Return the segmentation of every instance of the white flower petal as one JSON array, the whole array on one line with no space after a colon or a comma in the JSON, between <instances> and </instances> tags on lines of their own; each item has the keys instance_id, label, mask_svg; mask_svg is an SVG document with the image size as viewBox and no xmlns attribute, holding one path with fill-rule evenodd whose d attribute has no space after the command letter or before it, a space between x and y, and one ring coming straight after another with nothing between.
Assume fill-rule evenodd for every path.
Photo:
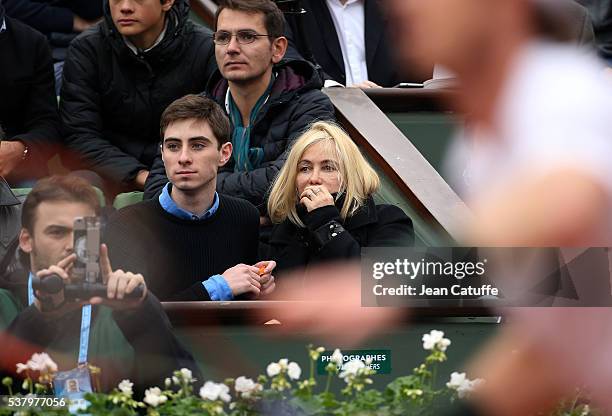
<instances>
[{"instance_id":1,"label":"white flower petal","mask_svg":"<svg viewBox=\"0 0 612 416\"><path fill-rule=\"evenodd\" d=\"M297 380L300 378L301 374L301 370L300 366L296 363L292 362L288 364L287 373L290 379Z\"/></svg>"},{"instance_id":2,"label":"white flower petal","mask_svg":"<svg viewBox=\"0 0 612 416\"><path fill-rule=\"evenodd\" d=\"M277 363L270 363L267 367L266 371L269 377L273 377L277 375L281 372L281 366Z\"/></svg>"}]
</instances>

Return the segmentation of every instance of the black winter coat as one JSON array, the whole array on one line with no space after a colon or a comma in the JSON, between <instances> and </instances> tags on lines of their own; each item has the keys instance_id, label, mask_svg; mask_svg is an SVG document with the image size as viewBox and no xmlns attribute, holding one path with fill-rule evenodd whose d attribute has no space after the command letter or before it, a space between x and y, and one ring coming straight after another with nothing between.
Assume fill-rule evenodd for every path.
<instances>
[{"instance_id":1,"label":"black winter coat","mask_svg":"<svg viewBox=\"0 0 612 416\"><path fill-rule=\"evenodd\" d=\"M303 14L289 14L285 15L287 23L287 34L290 43L303 57L308 57L308 49L312 54L315 60L324 70L327 79L332 79L344 85L346 84L346 77L343 56L341 46L332 16L326 1L318 0L301 0L301 7L307 12ZM396 41L387 33L388 23L383 11L380 0L364 0L364 31L368 79L384 87L392 87L403 81L412 82L421 82L432 77L432 71L416 71L412 70L401 72L398 63ZM304 37L300 37L299 24L300 20L304 30Z\"/></svg>"},{"instance_id":2,"label":"black winter coat","mask_svg":"<svg viewBox=\"0 0 612 416\"><path fill-rule=\"evenodd\" d=\"M130 184L140 170L151 168L159 142L159 125L161 114L171 102L187 94L200 92L205 88L206 82L215 69L214 48L210 31L189 21L189 6L187 0L177 0L168 14L168 27L164 39L150 51L134 54L127 46L113 24L109 8L106 3L104 21L76 38L69 49L65 64L60 109L66 140L71 149L84 159L85 167L93 170L103 177L116 183Z\"/></svg>"},{"instance_id":3,"label":"black winter coat","mask_svg":"<svg viewBox=\"0 0 612 416\"><path fill-rule=\"evenodd\" d=\"M356 259L360 257L362 247L379 247L412 246L414 242L414 232L411 219L397 206L382 204L377 206L371 196L362 207L345 221L341 220L339 208L344 203L341 197L334 206L326 206L307 212L302 206L298 207L298 213L307 228L299 228L287 219L282 223L274 226L269 242L268 258L277 262L276 273L282 273L300 267L304 267L320 263ZM344 231L338 232L338 224ZM332 237L332 233L338 234Z\"/></svg>"},{"instance_id":4,"label":"black winter coat","mask_svg":"<svg viewBox=\"0 0 612 416\"><path fill-rule=\"evenodd\" d=\"M321 77L312 65L305 61L289 60L281 63L275 67L276 79L271 92L271 96L258 115L251 132L251 146L264 148L264 156L262 166L249 172L235 172L233 159L218 172L217 190L221 193L248 200L260 209L261 213L265 212L264 200L272 182L286 159L286 151L290 148L290 144L314 121L334 119L334 108L328 97L320 91L323 84ZM145 199L152 198L159 193L167 181L161 156L159 154L145 187ZM228 84L217 71L211 79L204 94L212 98L224 108Z\"/></svg>"},{"instance_id":5,"label":"black winter coat","mask_svg":"<svg viewBox=\"0 0 612 416\"><path fill-rule=\"evenodd\" d=\"M0 124L5 132L7 141L20 140L28 147L27 160L17 165L17 171L11 173L11 179L19 180L43 177L47 174L46 163L50 155L57 150L53 147L59 142L59 120L54 82L54 75L50 49L44 36L18 21L4 16L4 12L0 3L0 27L5 17L6 29L0 35Z\"/></svg>"}]
</instances>

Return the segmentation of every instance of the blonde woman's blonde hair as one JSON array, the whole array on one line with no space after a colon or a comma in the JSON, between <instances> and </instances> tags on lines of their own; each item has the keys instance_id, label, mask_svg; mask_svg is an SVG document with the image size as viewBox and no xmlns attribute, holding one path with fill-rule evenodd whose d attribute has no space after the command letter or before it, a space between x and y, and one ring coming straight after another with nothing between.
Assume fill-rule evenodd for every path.
<instances>
[{"instance_id":1,"label":"blonde woman's blonde hair","mask_svg":"<svg viewBox=\"0 0 612 416\"><path fill-rule=\"evenodd\" d=\"M296 186L296 181L298 170L298 165L305 151L311 146L318 143L324 143L328 152L338 163L338 172L340 183L340 190L336 199L345 194L345 199L340 211L343 220L355 213L378 188L380 183L378 175L365 159L356 145L345 131L339 125L329 122L316 122L309 127L294 143L286 161L274 182L268 200L268 213L273 223L281 223L288 218L294 224L300 227L305 227L298 215L296 208L298 201Z\"/></svg>"}]
</instances>

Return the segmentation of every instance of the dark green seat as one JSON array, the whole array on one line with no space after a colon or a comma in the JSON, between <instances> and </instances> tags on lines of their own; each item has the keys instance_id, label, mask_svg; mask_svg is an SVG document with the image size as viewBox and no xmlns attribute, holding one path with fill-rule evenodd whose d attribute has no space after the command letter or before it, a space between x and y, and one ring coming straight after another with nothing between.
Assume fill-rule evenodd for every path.
<instances>
[{"instance_id":1,"label":"dark green seat","mask_svg":"<svg viewBox=\"0 0 612 416\"><path fill-rule=\"evenodd\" d=\"M141 202L143 199L143 192L135 191L134 192L122 193L116 196L113 203L113 207L118 210L127 206L135 204Z\"/></svg>"}]
</instances>

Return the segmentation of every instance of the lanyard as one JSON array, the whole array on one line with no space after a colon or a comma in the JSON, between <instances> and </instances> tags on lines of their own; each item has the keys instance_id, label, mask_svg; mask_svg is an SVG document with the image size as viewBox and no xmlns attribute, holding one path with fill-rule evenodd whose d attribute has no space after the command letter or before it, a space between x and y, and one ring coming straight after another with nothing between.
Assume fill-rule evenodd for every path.
<instances>
[{"instance_id":1,"label":"lanyard","mask_svg":"<svg viewBox=\"0 0 612 416\"><path fill-rule=\"evenodd\" d=\"M78 364L85 364L87 361L90 331L91 323L92 309L91 305L83 305L82 310L80 336L79 347ZM32 284L32 274L30 274L28 280L28 304L31 305L34 301L34 294Z\"/></svg>"}]
</instances>

